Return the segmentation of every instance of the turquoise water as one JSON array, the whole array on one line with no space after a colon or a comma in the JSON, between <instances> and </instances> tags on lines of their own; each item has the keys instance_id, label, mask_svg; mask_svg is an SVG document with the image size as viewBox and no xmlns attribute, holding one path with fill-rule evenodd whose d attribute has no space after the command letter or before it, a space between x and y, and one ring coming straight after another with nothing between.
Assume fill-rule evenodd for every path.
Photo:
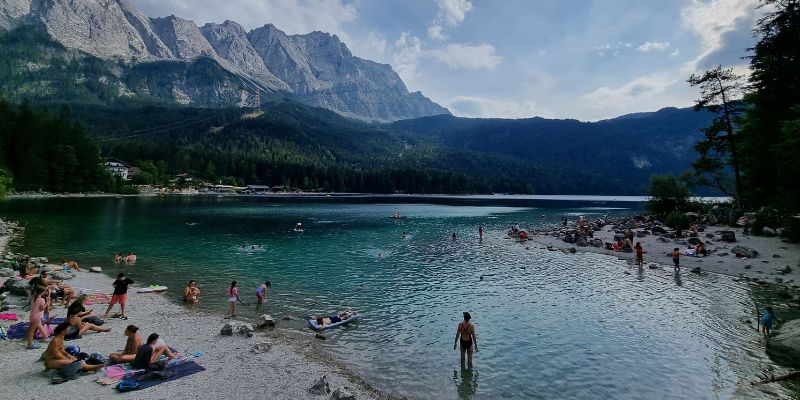
<instances>
[{"instance_id":1,"label":"turquoise water","mask_svg":"<svg viewBox=\"0 0 800 400\"><path fill-rule=\"evenodd\" d=\"M378 205L369 199L284 201L278 203L262 198L157 198L12 200L0 203L0 215L25 222L27 239L20 250L53 259L74 258L84 266L99 265L111 274L124 270L138 282L170 285L169 296L177 300L187 279L196 279L203 290L201 307L221 314L225 311L224 289L236 278L247 306L240 306L240 315L256 316L253 289L266 278L273 284L265 311L276 316L291 316L296 321L280 321L281 327L310 335L303 322L306 316L350 307L363 313L362 320L329 333L324 345L381 390L413 398L498 398L657 399L762 398L766 393L747 386L773 365L763 353L763 341L745 319L754 317L750 289L724 276L683 274L676 276L669 270L640 270L613 258L592 254L567 255L517 243L505 237L505 228L516 221L526 228L560 221L561 215L628 213L616 203L510 202L503 206L491 206L491 198L478 202L459 200L455 204L397 204L383 197ZM480 348L473 369L462 369L452 345L462 310L472 312ZM135 266L118 266L111 261L115 253L135 251L140 259ZM775 385L761 389L792 397L793 389ZM398 220L388 218L396 209L409 218ZM306 231L298 234L290 229L301 221ZM485 227L484 241L478 241L477 226Z\"/></svg>"}]
</instances>

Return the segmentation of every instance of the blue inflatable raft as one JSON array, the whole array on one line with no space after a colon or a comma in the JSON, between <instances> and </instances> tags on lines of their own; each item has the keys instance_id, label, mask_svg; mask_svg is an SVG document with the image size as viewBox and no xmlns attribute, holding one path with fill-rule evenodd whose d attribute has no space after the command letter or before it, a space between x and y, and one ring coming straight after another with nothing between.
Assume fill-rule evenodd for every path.
<instances>
[{"instance_id":1,"label":"blue inflatable raft","mask_svg":"<svg viewBox=\"0 0 800 400\"><path fill-rule=\"evenodd\" d=\"M315 319L309 319L308 324L311 329L315 331L319 331L323 329L328 329L338 327L359 319L360 317L359 313L354 313L352 316L345 320L340 321L335 323L325 324L324 327L320 327Z\"/></svg>"}]
</instances>

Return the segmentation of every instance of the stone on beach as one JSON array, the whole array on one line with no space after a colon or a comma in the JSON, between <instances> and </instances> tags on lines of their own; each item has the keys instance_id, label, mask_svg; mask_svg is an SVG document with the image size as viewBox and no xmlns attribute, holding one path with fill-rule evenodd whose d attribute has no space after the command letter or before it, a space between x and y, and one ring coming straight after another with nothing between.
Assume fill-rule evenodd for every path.
<instances>
[{"instance_id":1,"label":"stone on beach","mask_svg":"<svg viewBox=\"0 0 800 400\"><path fill-rule=\"evenodd\" d=\"M335 390L330 398L333 400L354 400L357 398L348 387L343 387Z\"/></svg>"},{"instance_id":2,"label":"stone on beach","mask_svg":"<svg viewBox=\"0 0 800 400\"><path fill-rule=\"evenodd\" d=\"M754 258L758 256L758 252L755 250L744 246L739 245L735 246L731 249L732 253L738 256L750 258Z\"/></svg>"},{"instance_id":3,"label":"stone on beach","mask_svg":"<svg viewBox=\"0 0 800 400\"><path fill-rule=\"evenodd\" d=\"M13 269L9 268L0 268L0 277L11 277L15 275L15 271Z\"/></svg>"},{"instance_id":4,"label":"stone on beach","mask_svg":"<svg viewBox=\"0 0 800 400\"><path fill-rule=\"evenodd\" d=\"M56 271L51 273L50 276L52 279L59 280L67 280L75 278L76 275L67 271L60 270L62 271Z\"/></svg>"},{"instance_id":5,"label":"stone on beach","mask_svg":"<svg viewBox=\"0 0 800 400\"><path fill-rule=\"evenodd\" d=\"M603 242L602 240L597 238L593 238L593 239L589 241L589 244L594 247L602 247L604 243Z\"/></svg>"},{"instance_id":6,"label":"stone on beach","mask_svg":"<svg viewBox=\"0 0 800 400\"><path fill-rule=\"evenodd\" d=\"M309 389L310 393L317 396L330 394L331 390L326 376L324 375L316 381Z\"/></svg>"},{"instance_id":7,"label":"stone on beach","mask_svg":"<svg viewBox=\"0 0 800 400\"><path fill-rule=\"evenodd\" d=\"M27 296L28 292L27 291L29 287L28 281L20 278L12 277L5 281L5 286L9 291L12 294L20 296Z\"/></svg>"},{"instance_id":8,"label":"stone on beach","mask_svg":"<svg viewBox=\"0 0 800 400\"><path fill-rule=\"evenodd\" d=\"M228 336L232 336L233 334L234 326L230 323L225 323L220 332L221 335Z\"/></svg>"},{"instance_id":9,"label":"stone on beach","mask_svg":"<svg viewBox=\"0 0 800 400\"><path fill-rule=\"evenodd\" d=\"M271 327L275 326L275 319L271 316L267 314L262 314L260 317L261 324L259 325L262 327Z\"/></svg>"},{"instance_id":10,"label":"stone on beach","mask_svg":"<svg viewBox=\"0 0 800 400\"><path fill-rule=\"evenodd\" d=\"M94 266L96 267L92 267L89 269L91 273L92 272L98 273L102 272L102 268L100 267L98 267Z\"/></svg>"},{"instance_id":11,"label":"stone on beach","mask_svg":"<svg viewBox=\"0 0 800 400\"><path fill-rule=\"evenodd\" d=\"M767 226L763 227L761 231L761 235L767 237L773 237L777 236L777 231L769 227L765 227Z\"/></svg>"},{"instance_id":12,"label":"stone on beach","mask_svg":"<svg viewBox=\"0 0 800 400\"><path fill-rule=\"evenodd\" d=\"M256 344L255 344L251 350L251 352L258 354L261 354L266 353L270 351L272 347L272 343L268 342L261 342Z\"/></svg>"},{"instance_id":13,"label":"stone on beach","mask_svg":"<svg viewBox=\"0 0 800 400\"><path fill-rule=\"evenodd\" d=\"M723 242L728 242L733 243L731 242L736 242L735 232L733 231L725 230L727 231L721 231L720 234L720 240L725 241Z\"/></svg>"}]
</instances>

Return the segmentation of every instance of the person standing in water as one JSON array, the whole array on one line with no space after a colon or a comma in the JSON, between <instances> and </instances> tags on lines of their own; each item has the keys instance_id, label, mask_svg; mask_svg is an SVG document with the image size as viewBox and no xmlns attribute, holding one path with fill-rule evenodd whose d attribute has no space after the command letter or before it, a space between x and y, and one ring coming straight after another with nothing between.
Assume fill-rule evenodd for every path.
<instances>
[{"instance_id":1,"label":"person standing in water","mask_svg":"<svg viewBox=\"0 0 800 400\"><path fill-rule=\"evenodd\" d=\"M451 236L452 240L455 241L457 239L456 232L453 232Z\"/></svg>"},{"instance_id":2,"label":"person standing in water","mask_svg":"<svg viewBox=\"0 0 800 400\"><path fill-rule=\"evenodd\" d=\"M640 267L644 266L643 265L643 248L641 244L641 242L636 242L636 244L634 248L636 252L636 264Z\"/></svg>"},{"instance_id":3,"label":"person standing in water","mask_svg":"<svg viewBox=\"0 0 800 400\"><path fill-rule=\"evenodd\" d=\"M267 280L256 289L257 303L257 305L261 305L265 302L266 298L266 297L271 286L271 282Z\"/></svg>"},{"instance_id":4,"label":"person standing in water","mask_svg":"<svg viewBox=\"0 0 800 400\"><path fill-rule=\"evenodd\" d=\"M472 368L472 361L473 347L476 353L478 350L477 339L475 333L475 327L471 322L470 324L471 316L469 312L463 312L463 321L458 325L454 343L454 351L460 342L460 357L461 365L463 366L466 353L468 361L468 366Z\"/></svg>"},{"instance_id":5,"label":"person standing in water","mask_svg":"<svg viewBox=\"0 0 800 400\"><path fill-rule=\"evenodd\" d=\"M482 226L479 226L479 239L482 239L483 237L483 235L484 231Z\"/></svg>"},{"instance_id":6,"label":"person standing in water","mask_svg":"<svg viewBox=\"0 0 800 400\"><path fill-rule=\"evenodd\" d=\"M765 307L764 311L760 319L760 323L763 329L764 334L770 335L774 321L776 321L776 317L773 308L768 306L769 307Z\"/></svg>"},{"instance_id":7,"label":"person standing in water","mask_svg":"<svg viewBox=\"0 0 800 400\"><path fill-rule=\"evenodd\" d=\"M236 302L240 301L238 292L237 281L233 280L231 284L230 288L225 291L228 297L228 302L229 304L227 316L224 318L232 318L237 316L236 311Z\"/></svg>"},{"instance_id":8,"label":"person standing in water","mask_svg":"<svg viewBox=\"0 0 800 400\"><path fill-rule=\"evenodd\" d=\"M674 265L674 270L679 272L680 268L680 249L678 248L674 248L672 254L672 258Z\"/></svg>"}]
</instances>

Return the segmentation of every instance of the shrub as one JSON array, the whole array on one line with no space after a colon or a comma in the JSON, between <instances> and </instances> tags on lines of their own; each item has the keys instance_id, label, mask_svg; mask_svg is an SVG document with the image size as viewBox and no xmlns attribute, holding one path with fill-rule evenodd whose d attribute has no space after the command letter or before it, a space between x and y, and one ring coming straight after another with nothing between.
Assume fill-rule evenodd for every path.
<instances>
[{"instance_id":1,"label":"shrub","mask_svg":"<svg viewBox=\"0 0 800 400\"><path fill-rule=\"evenodd\" d=\"M659 215L666 215L673 211L684 211L688 210L689 206L690 193L688 187L673 175L654 175L650 177L650 183L647 191L650 198L645 204L645 208L648 212Z\"/></svg>"},{"instance_id":2,"label":"shrub","mask_svg":"<svg viewBox=\"0 0 800 400\"><path fill-rule=\"evenodd\" d=\"M667 216L665 221L668 226L674 229L681 230L685 230L689 228L692 222L692 218L684 213L680 211L671 211Z\"/></svg>"}]
</instances>

